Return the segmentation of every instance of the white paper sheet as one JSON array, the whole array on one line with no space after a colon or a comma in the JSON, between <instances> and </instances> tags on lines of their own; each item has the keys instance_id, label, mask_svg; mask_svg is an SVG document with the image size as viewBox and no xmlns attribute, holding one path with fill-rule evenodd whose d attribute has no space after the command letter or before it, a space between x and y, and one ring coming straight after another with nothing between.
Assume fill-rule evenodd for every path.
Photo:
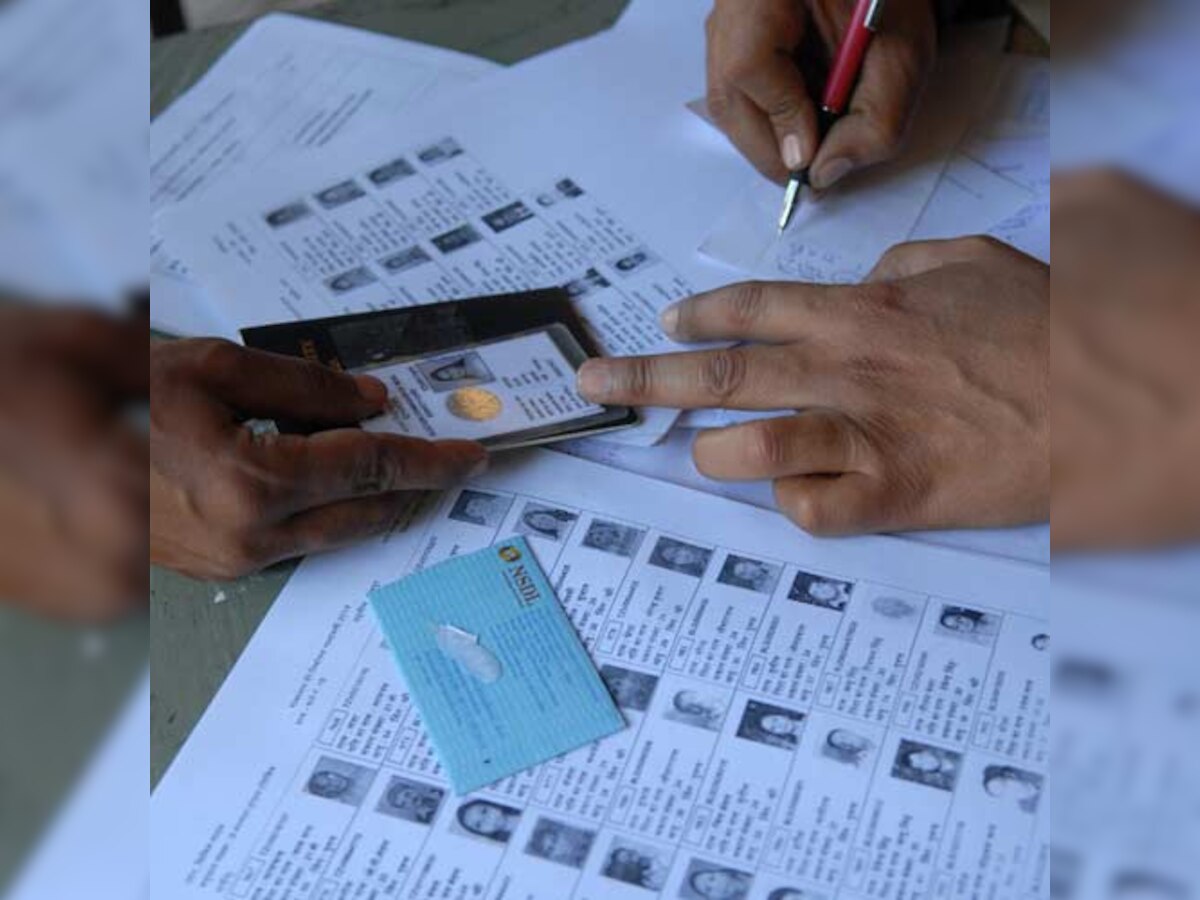
<instances>
[{"instance_id":1,"label":"white paper sheet","mask_svg":"<svg viewBox=\"0 0 1200 900\"><path fill-rule=\"evenodd\" d=\"M1034 898L1045 872L1033 827L1048 745L1047 664L1037 636L1046 633L1048 571L884 539L811 541L771 513L541 450L511 458L468 489L494 496L486 522L451 519L458 491L427 504L401 534L339 554L310 559L295 574L151 799L152 894L170 898L387 896L559 900L702 896L686 885L702 869L731 889L725 898L762 898L785 886L828 898L952 897L968 882L991 896ZM528 506L559 508L577 517L561 541L531 538L560 599L623 706L629 727L622 733L463 799L452 796L363 601L368 587L515 532ZM313 771L332 766L354 778L348 802L320 798L305 790ZM984 777L1005 771L1008 794L983 790Z\"/></svg>"},{"instance_id":2,"label":"white paper sheet","mask_svg":"<svg viewBox=\"0 0 1200 900\"><path fill-rule=\"evenodd\" d=\"M684 103L703 88L703 44L699 34L657 36L626 30L590 39L539 57L456 94L453 102L424 105L405 115L402 134L394 127L288 164L274 165L218 194L167 210L162 221L171 243L209 287L237 325L559 283L597 267L609 277L613 289L583 299L582 310L610 351L627 353L671 347L657 327L657 312L672 300L728 279L728 270L706 262L694 252L712 209L721 208L747 168L718 135L685 110ZM420 173L427 191L401 197L380 212L370 244L345 247L343 237L362 234L362 222L332 224L316 238L322 249L305 258L311 271L301 273L300 252L270 237L262 214L378 165L448 137L457 141L466 151L435 179L431 169ZM463 256L341 300L331 298L317 275L341 260L386 246L438 234L433 226L452 228L473 221L488 238ZM478 221L481 214L519 197L538 213L534 222L496 236ZM544 209L535 204L562 178L572 179L586 191L584 198ZM664 434L675 414L652 410L644 427L624 438L648 442ZM651 264L629 274L617 268L617 260L644 251ZM437 199L438 209L421 222L422 208ZM247 256L232 250L230 227Z\"/></svg>"},{"instance_id":3,"label":"white paper sheet","mask_svg":"<svg viewBox=\"0 0 1200 900\"><path fill-rule=\"evenodd\" d=\"M155 213L259 167L316 148L340 145L348 136L378 127L379 121L393 118L412 101L467 83L500 68L494 63L455 52L288 14L271 14L256 21L195 85L155 119L150 128L151 203ZM237 327L225 318L156 234L152 239L151 323L154 327L180 335L220 334L236 339Z\"/></svg>"},{"instance_id":4,"label":"white paper sheet","mask_svg":"<svg viewBox=\"0 0 1200 900\"><path fill-rule=\"evenodd\" d=\"M999 45L1004 35L990 25L963 31L939 61L912 127L908 147L898 160L861 174L818 197L808 191L788 228L781 237L776 230L781 194L779 187L760 178L753 181L742 196L724 213L700 247L702 252L729 265L765 277L841 283L861 281L886 249L905 240L912 232L940 181L948 159L982 106L992 101L1000 66Z\"/></svg>"}]
</instances>

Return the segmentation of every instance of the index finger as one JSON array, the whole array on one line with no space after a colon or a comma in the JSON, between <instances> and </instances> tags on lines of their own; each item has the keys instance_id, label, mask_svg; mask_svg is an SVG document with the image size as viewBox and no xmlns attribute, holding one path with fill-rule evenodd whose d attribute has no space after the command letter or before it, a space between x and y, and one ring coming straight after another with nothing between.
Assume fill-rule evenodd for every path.
<instances>
[{"instance_id":1,"label":"index finger","mask_svg":"<svg viewBox=\"0 0 1200 900\"><path fill-rule=\"evenodd\" d=\"M640 357L590 359L579 369L579 390L584 397L595 402L641 406L658 406L684 409L703 408L731 408L753 410L770 410L811 403L813 379L805 376L803 357L778 347L756 346Z\"/></svg>"}]
</instances>

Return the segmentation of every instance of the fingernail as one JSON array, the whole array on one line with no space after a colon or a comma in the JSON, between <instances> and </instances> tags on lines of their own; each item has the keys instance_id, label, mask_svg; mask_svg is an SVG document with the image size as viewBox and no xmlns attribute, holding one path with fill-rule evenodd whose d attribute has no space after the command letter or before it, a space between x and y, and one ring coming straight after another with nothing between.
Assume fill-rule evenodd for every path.
<instances>
[{"instance_id":1,"label":"fingernail","mask_svg":"<svg viewBox=\"0 0 1200 900\"><path fill-rule=\"evenodd\" d=\"M804 168L804 162L801 143L799 137L793 134L789 134L784 137L781 144L781 153L784 164L789 171L796 171Z\"/></svg>"},{"instance_id":2,"label":"fingernail","mask_svg":"<svg viewBox=\"0 0 1200 900\"><path fill-rule=\"evenodd\" d=\"M814 174L813 181L815 187L821 191L834 185L849 173L854 165L847 159L835 159L824 165Z\"/></svg>"},{"instance_id":3,"label":"fingernail","mask_svg":"<svg viewBox=\"0 0 1200 900\"><path fill-rule=\"evenodd\" d=\"M387 401L388 393L386 385L377 378L367 375L354 375L354 379L360 395L374 406L381 406Z\"/></svg>"},{"instance_id":4,"label":"fingernail","mask_svg":"<svg viewBox=\"0 0 1200 900\"><path fill-rule=\"evenodd\" d=\"M678 304L672 304L662 311L660 318L660 323L663 331L670 335L675 334L677 330L680 315L679 312Z\"/></svg>"},{"instance_id":5,"label":"fingernail","mask_svg":"<svg viewBox=\"0 0 1200 900\"><path fill-rule=\"evenodd\" d=\"M473 479L483 474L488 470L490 463L490 457L485 453L475 464L467 475L467 479Z\"/></svg>"},{"instance_id":6,"label":"fingernail","mask_svg":"<svg viewBox=\"0 0 1200 900\"><path fill-rule=\"evenodd\" d=\"M589 360L579 369L577 377L577 386L581 395L588 399L597 400L603 400L612 391L612 377L606 362L599 360Z\"/></svg>"}]
</instances>

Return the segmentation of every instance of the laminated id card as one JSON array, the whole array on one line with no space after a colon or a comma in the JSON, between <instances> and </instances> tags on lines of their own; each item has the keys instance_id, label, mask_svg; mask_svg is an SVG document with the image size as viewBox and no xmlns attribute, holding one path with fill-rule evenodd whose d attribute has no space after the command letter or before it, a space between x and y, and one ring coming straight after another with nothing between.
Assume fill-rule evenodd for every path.
<instances>
[{"instance_id":1,"label":"laminated id card","mask_svg":"<svg viewBox=\"0 0 1200 900\"><path fill-rule=\"evenodd\" d=\"M583 400L576 387L576 370L588 356L563 324L553 324L522 333L362 370L382 380L389 389L389 404L383 414L361 423L364 429L430 439L471 439L497 449L536 444L561 435L565 429L590 429L607 421L620 422L606 407Z\"/></svg>"},{"instance_id":2,"label":"laminated id card","mask_svg":"<svg viewBox=\"0 0 1200 900\"><path fill-rule=\"evenodd\" d=\"M452 559L371 591L370 601L435 748L456 792L464 794L619 731L625 723L524 538L514 537L483 550Z\"/></svg>"}]
</instances>

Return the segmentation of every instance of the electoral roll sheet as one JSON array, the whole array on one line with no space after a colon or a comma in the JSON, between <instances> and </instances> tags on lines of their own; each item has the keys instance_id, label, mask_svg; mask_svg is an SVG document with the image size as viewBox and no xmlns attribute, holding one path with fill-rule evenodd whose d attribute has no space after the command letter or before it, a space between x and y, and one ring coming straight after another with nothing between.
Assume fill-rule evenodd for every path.
<instances>
[{"instance_id":1,"label":"electoral roll sheet","mask_svg":"<svg viewBox=\"0 0 1200 900\"><path fill-rule=\"evenodd\" d=\"M521 898L527 900L634 898L1021 898L1038 896L1047 876L1047 858L1035 836L1048 746L1047 570L883 538L816 542L776 514L542 450L514 456L470 486L418 502L403 527L384 540L308 560L299 568L152 798L152 894L172 898ZM515 534L526 536L629 724L613 736L464 797L451 790L368 609L370 587Z\"/></svg>"}]
</instances>

